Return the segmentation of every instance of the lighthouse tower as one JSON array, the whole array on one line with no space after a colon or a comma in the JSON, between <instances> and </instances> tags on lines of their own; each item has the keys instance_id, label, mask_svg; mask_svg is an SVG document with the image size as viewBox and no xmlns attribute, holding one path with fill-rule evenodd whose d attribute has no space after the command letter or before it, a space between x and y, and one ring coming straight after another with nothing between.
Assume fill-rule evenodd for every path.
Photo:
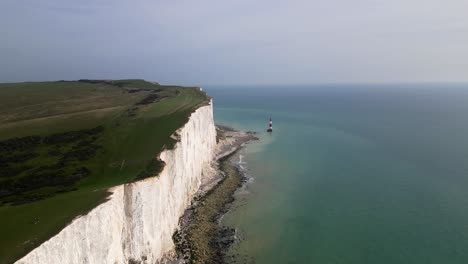
<instances>
[{"instance_id":1,"label":"lighthouse tower","mask_svg":"<svg viewBox=\"0 0 468 264\"><path fill-rule=\"evenodd\" d=\"M268 127L267 132L272 132L273 131L272 124L272 120L270 116L269 125L269 129Z\"/></svg>"}]
</instances>

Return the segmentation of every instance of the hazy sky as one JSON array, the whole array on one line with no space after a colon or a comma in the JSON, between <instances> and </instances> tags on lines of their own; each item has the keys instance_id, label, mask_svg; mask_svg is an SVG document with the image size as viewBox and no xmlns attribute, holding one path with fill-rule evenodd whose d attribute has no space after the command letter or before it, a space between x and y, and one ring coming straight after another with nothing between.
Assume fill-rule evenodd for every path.
<instances>
[{"instance_id":1,"label":"hazy sky","mask_svg":"<svg viewBox=\"0 0 468 264\"><path fill-rule=\"evenodd\" d=\"M468 81L468 0L312 0L306 1L242 0L228 1L126 0L0 0L0 81L48 80L90 78L141 78L168 83L201 85L208 84L245 84L351 82L395 82Z\"/></svg>"}]
</instances>

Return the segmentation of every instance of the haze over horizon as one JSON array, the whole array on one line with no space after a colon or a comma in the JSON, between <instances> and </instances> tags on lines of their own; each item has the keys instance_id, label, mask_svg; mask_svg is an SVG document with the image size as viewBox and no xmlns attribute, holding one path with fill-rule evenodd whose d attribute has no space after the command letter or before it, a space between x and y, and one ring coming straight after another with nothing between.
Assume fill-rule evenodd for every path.
<instances>
[{"instance_id":1,"label":"haze over horizon","mask_svg":"<svg viewBox=\"0 0 468 264\"><path fill-rule=\"evenodd\" d=\"M224 1L162 1L86 0L82 1L58 0L5 0L0 3L0 33L3 37L0 43L0 82L94 78L99 79L140 78L167 83L192 85L227 84L288 84L349 82L355 83L432 82L468 82L468 0L452 0L372 1L366 0L348 1L344 0L318 1L237 1L228 3Z\"/></svg>"}]
</instances>

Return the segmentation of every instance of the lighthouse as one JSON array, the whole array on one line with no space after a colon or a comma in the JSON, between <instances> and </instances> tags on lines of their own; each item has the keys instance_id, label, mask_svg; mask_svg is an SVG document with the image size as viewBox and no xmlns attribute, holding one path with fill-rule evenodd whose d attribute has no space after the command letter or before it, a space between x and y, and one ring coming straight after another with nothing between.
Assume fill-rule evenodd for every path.
<instances>
[{"instance_id":1,"label":"lighthouse","mask_svg":"<svg viewBox=\"0 0 468 264\"><path fill-rule=\"evenodd\" d=\"M269 129L268 127L267 132L272 132L273 131L272 124L272 119L270 116L269 125Z\"/></svg>"}]
</instances>

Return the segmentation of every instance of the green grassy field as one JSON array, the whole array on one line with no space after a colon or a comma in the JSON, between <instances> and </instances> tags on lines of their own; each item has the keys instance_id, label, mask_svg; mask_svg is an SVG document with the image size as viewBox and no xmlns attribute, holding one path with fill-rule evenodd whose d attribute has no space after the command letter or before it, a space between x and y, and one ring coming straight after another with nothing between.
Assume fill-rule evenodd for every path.
<instances>
[{"instance_id":1,"label":"green grassy field","mask_svg":"<svg viewBox=\"0 0 468 264\"><path fill-rule=\"evenodd\" d=\"M10 263L22 256L58 232L77 216L88 211L106 199L109 187L133 181L139 178L157 174L162 165L155 159L163 148L171 148L175 142L169 136L187 121L190 114L198 107L208 103L208 96L196 88L171 86L165 86L140 80L96 81L86 81L0 84L0 263ZM23 140L28 136L34 136L34 140Z\"/></svg>"}]
</instances>

